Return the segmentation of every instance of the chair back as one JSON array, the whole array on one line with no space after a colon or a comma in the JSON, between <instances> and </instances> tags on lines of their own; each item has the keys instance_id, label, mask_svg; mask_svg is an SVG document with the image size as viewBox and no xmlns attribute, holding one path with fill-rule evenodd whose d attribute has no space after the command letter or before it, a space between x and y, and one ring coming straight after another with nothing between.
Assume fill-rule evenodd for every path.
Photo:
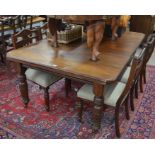
<instances>
[{"instance_id":1,"label":"chair back","mask_svg":"<svg viewBox=\"0 0 155 155\"><path fill-rule=\"evenodd\" d=\"M33 17L35 16L31 15L23 15L20 17L21 23L21 28L23 29L27 28L28 29L33 29Z\"/></svg>"},{"instance_id":2,"label":"chair back","mask_svg":"<svg viewBox=\"0 0 155 155\"><path fill-rule=\"evenodd\" d=\"M155 44L155 34L150 34L147 39L146 43L148 46L147 51L146 49L146 53L144 58L144 62L145 66L146 64L150 58L154 50Z\"/></svg>"},{"instance_id":3,"label":"chair back","mask_svg":"<svg viewBox=\"0 0 155 155\"><path fill-rule=\"evenodd\" d=\"M0 21L0 28L1 32L0 39L0 54L4 53L6 50L6 46L4 36L4 28L3 21Z\"/></svg>"},{"instance_id":4,"label":"chair back","mask_svg":"<svg viewBox=\"0 0 155 155\"><path fill-rule=\"evenodd\" d=\"M21 47L31 45L31 44L39 42L42 38L41 31L41 29L39 28L37 28L32 30L28 29L24 29L18 33L13 35L12 39L14 48L16 49Z\"/></svg>"},{"instance_id":5,"label":"chair back","mask_svg":"<svg viewBox=\"0 0 155 155\"><path fill-rule=\"evenodd\" d=\"M33 29L33 16L31 15L29 15L27 20L27 24L31 25L30 26L30 27L28 28ZM28 22L29 22L30 23L28 23Z\"/></svg>"},{"instance_id":6,"label":"chair back","mask_svg":"<svg viewBox=\"0 0 155 155\"><path fill-rule=\"evenodd\" d=\"M124 100L129 93L132 87L139 76L142 69L144 57L146 51L146 47L143 47L141 50L140 54L138 55L134 55L133 61L131 67L130 74L129 72L129 77L123 92L122 93L120 97L118 102L116 103L118 103L117 107L118 106L122 103L123 103Z\"/></svg>"},{"instance_id":7,"label":"chair back","mask_svg":"<svg viewBox=\"0 0 155 155\"><path fill-rule=\"evenodd\" d=\"M4 63L6 63L6 53L9 51L13 49L12 46L12 44L11 37L14 32L14 28L13 30L11 19L14 16L4 16L4 17L0 19L0 51L1 61Z\"/></svg>"},{"instance_id":8,"label":"chair back","mask_svg":"<svg viewBox=\"0 0 155 155\"><path fill-rule=\"evenodd\" d=\"M25 29L28 23L28 16L27 15L23 15L20 17L21 27L23 29Z\"/></svg>"},{"instance_id":9,"label":"chair back","mask_svg":"<svg viewBox=\"0 0 155 155\"><path fill-rule=\"evenodd\" d=\"M12 35L8 33L7 35L5 32L5 28L8 27L9 27L9 19L7 18L3 19L0 19L0 53L5 53L6 52L7 44L7 39L8 41L11 36Z\"/></svg>"},{"instance_id":10,"label":"chair back","mask_svg":"<svg viewBox=\"0 0 155 155\"><path fill-rule=\"evenodd\" d=\"M13 34L17 33L18 32L22 29L21 22L20 16L21 17L20 15L16 15L18 16L14 16L10 17L12 16L8 17L10 18L9 25L12 30L13 30Z\"/></svg>"},{"instance_id":11,"label":"chair back","mask_svg":"<svg viewBox=\"0 0 155 155\"><path fill-rule=\"evenodd\" d=\"M32 29L33 20L33 16L29 15L19 15L15 16L10 16L10 20L9 25L13 30L14 34L21 31L22 30L27 28L28 29Z\"/></svg>"}]
</instances>

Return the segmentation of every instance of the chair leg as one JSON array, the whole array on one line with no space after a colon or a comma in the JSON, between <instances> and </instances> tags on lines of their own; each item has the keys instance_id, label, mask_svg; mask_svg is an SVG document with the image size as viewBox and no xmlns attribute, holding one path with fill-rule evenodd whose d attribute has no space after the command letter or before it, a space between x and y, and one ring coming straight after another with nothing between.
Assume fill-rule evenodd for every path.
<instances>
[{"instance_id":1,"label":"chair leg","mask_svg":"<svg viewBox=\"0 0 155 155\"><path fill-rule=\"evenodd\" d=\"M142 71L143 74L144 84L146 84L146 67L145 65L143 72Z\"/></svg>"},{"instance_id":2,"label":"chair leg","mask_svg":"<svg viewBox=\"0 0 155 155\"><path fill-rule=\"evenodd\" d=\"M82 122L82 118L83 110L83 102L79 97L78 100L76 104L78 113L79 121Z\"/></svg>"},{"instance_id":3,"label":"chair leg","mask_svg":"<svg viewBox=\"0 0 155 155\"><path fill-rule=\"evenodd\" d=\"M143 85L142 74L140 74L140 79L139 83L140 87L140 92L143 93Z\"/></svg>"},{"instance_id":4,"label":"chair leg","mask_svg":"<svg viewBox=\"0 0 155 155\"><path fill-rule=\"evenodd\" d=\"M48 91L49 87L45 88L43 88L44 90L44 97L46 109L48 112L50 110L49 101L49 92Z\"/></svg>"},{"instance_id":5,"label":"chair leg","mask_svg":"<svg viewBox=\"0 0 155 155\"><path fill-rule=\"evenodd\" d=\"M3 62L4 64L4 61L3 54L0 54L2 64Z\"/></svg>"},{"instance_id":6,"label":"chair leg","mask_svg":"<svg viewBox=\"0 0 155 155\"><path fill-rule=\"evenodd\" d=\"M121 133L120 135L119 122L119 108L116 108L115 111L115 129L116 135L119 139L121 135Z\"/></svg>"},{"instance_id":7,"label":"chair leg","mask_svg":"<svg viewBox=\"0 0 155 155\"><path fill-rule=\"evenodd\" d=\"M136 81L135 86L135 96L138 100L138 81Z\"/></svg>"},{"instance_id":8,"label":"chair leg","mask_svg":"<svg viewBox=\"0 0 155 155\"><path fill-rule=\"evenodd\" d=\"M3 61L6 65L6 51L3 56Z\"/></svg>"},{"instance_id":9,"label":"chair leg","mask_svg":"<svg viewBox=\"0 0 155 155\"><path fill-rule=\"evenodd\" d=\"M130 118L129 114L128 103L129 95L128 95L125 101L125 111L126 119L129 120Z\"/></svg>"},{"instance_id":10,"label":"chair leg","mask_svg":"<svg viewBox=\"0 0 155 155\"><path fill-rule=\"evenodd\" d=\"M69 90L70 92L71 90L71 79L65 78L65 96L68 97Z\"/></svg>"},{"instance_id":11,"label":"chair leg","mask_svg":"<svg viewBox=\"0 0 155 155\"><path fill-rule=\"evenodd\" d=\"M134 105L133 96L134 88L131 88L130 93L130 106L132 111L134 111Z\"/></svg>"},{"instance_id":12,"label":"chair leg","mask_svg":"<svg viewBox=\"0 0 155 155\"><path fill-rule=\"evenodd\" d=\"M104 104L103 107L103 111L105 111L108 107L108 106Z\"/></svg>"}]
</instances>

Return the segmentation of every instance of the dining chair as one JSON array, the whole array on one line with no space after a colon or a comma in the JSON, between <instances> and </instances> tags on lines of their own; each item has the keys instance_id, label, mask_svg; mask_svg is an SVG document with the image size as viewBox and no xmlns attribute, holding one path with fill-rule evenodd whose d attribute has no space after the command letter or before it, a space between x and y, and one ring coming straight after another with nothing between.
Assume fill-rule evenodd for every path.
<instances>
[{"instance_id":1,"label":"dining chair","mask_svg":"<svg viewBox=\"0 0 155 155\"><path fill-rule=\"evenodd\" d=\"M144 52L144 57L143 62L142 69L138 76L136 82L135 80L135 84L133 90L135 90L135 95L137 99L138 97L138 84L140 87L140 91L142 94L143 90L143 80L145 84L146 82L146 65L151 56L155 46L155 36L154 34L150 34L146 39L145 44L144 42L141 46L141 48L137 48L137 49L135 54L140 54L138 53L142 50L140 49L144 47L146 48L145 54ZM131 69L132 60L129 66L128 66L121 79L121 83L122 82L126 83L129 75L129 73ZM132 100L132 96L131 94L131 99L130 99L132 102L133 98ZM133 108L132 109L133 111Z\"/></svg>"},{"instance_id":2,"label":"dining chair","mask_svg":"<svg viewBox=\"0 0 155 155\"><path fill-rule=\"evenodd\" d=\"M134 94L135 92L135 97L138 98L138 84L140 87L140 91L143 92L143 88L141 80L142 77L141 76L144 64L144 62L146 55L148 47L149 46L145 43L144 43L140 46L142 47L137 48L137 49L134 56L136 56L140 54L142 50L144 54L142 64L142 66L140 70L138 71L136 76L134 80L134 82L131 88L130 93L130 106L132 111L134 111ZM131 66L128 66L124 72L125 73L121 76L120 81L124 83L127 83L128 81L128 79L130 75L131 69L133 63L134 57L131 62Z\"/></svg>"},{"instance_id":3,"label":"dining chair","mask_svg":"<svg viewBox=\"0 0 155 155\"><path fill-rule=\"evenodd\" d=\"M6 44L4 38L4 30L3 23L1 20L0 23L1 34L0 39L0 55L2 63L4 63L4 57L6 56L4 56L6 52Z\"/></svg>"},{"instance_id":4,"label":"dining chair","mask_svg":"<svg viewBox=\"0 0 155 155\"><path fill-rule=\"evenodd\" d=\"M144 48L137 57L137 55L134 56L134 57L130 72L129 77L127 83L124 83L120 81L115 82L111 84L106 85L105 88L103 95L104 97L104 105L112 107L115 109L115 126L116 136L119 137L121 136L119 126L119 114L120 106L125 105L125 109L126 119L130 120L128 119L130 118L129 114L128 105L128 100L132 86L133 85L139 71L141 70L143 58L145 50ZM91 102L93 102L95 96L93 92L93 86L89 84L86 84L80 88L77 93L78 103L77 101L77 106L79 118L80 121L82 121L83 105L83 104L85 100Z\"/></svg>"},{"instance_id":5,"label":"dining chair","mask_svg":"<svg viewBox=\"0 0 155 155\"><path fill-rule=\"evenodd\" d=\"M13 49L13 48L11 44L11 37L12 33L10 28L9 27L9 20L10 22L9 18L5 17L7 18L0 19L0 52L1 62L5 64L6 64L6 53L9 51ZM9 30L5 30L8 28L9 28Z\"/></svg>"},{"instance_id":6,"label":"dining chair","mask_svg":"<svg viewBox=\"0 0 155 155\"><path fill-rule=\"evenodd\" d=\"M145 57L144 56L144 60L143 67L141 75L141 85L142 83L142 77L144 82L146 85L146 65L150 58L154 50L155 44L155 33L154 35L153 33L149 35L147 39L147 44L148 46Z\"/></svg>"},{"instance_id":7,"label":"dining chair","mask_svg":"<svg viewBox=\"0 0 155 155\"><path fill-rule=\"evenodd\" d=\"M14 33L12 34L15 34L19 32L24 29L32 29L33 23L33 16L29 15L14 15L16 16L12 16L8 17L10 18L9 26L13 29Z\"/></svg>"},{"instance_id":8,"label":"dining chair","mask_svg":"<svg viewBox=\"0 0 155 155\"><path fill-rule=\"evenodd\" d=\"M48 22L45 22L42 26L38 27L37 28L41 29L42 39L48 38L47 37L47 32L49 31L48 27L49 29ZM71 83L72 83L71 79L67 78L65 78L65 88L66 92L65 90L65 96L68 97L68 94L71 90Z\"/></svg>"},{"instance_id":9,"label":"dining chair","mask_svg":"<svg viewBox=\"0 0 155 155\"><path fill-rule=\"evenodd\" d=\"M50 86L59 80L63 78L62 77L49 73L46 72L41 70L30 68L28 68L25 73L27 80L29 80L39 85L44 91L44 101L45 99L46 110L48 111L50 110L49 99L49 95L48 91ZM39 28L35 29L33 29L31 30L25 29L18 33L14 35L13 36L13 44L15 49L26 46L33 45L33 43L38 43L42 38L41 29ZM68 89L66 89L66 94L68 94Z\"/></svg>"},{"instance_id":10,"label":"dining chair","mask_svg":"<svg viewBox=\"0 0 155 155\"><path fill-rule=\"evenodd\" d=\"M29 29L33 29L33 22L34 16L32 15L27 15L26 27L27 26L29 25Z\"/></svg>"}]
</instances>

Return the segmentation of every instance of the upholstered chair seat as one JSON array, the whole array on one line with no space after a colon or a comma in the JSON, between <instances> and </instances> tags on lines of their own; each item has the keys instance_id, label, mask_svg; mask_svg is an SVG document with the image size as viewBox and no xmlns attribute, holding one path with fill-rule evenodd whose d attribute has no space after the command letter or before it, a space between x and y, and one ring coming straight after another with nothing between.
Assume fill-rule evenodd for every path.
<instances>
[{"instance_id":1,"label":"upholstered chair seat","mask_svg":"<svg viewBox=\"0 0 155 155\"><path fill-rule=\"evenodd\" d=\"M115 107L116 105L116 103L123 91L126 85L125 83L119 82L115 82L117 83L107 85L105 86L105 90L103 95L104 97L104 104ZM86 84L85 85L81 87L77 93L77 97L81 98L85 100L87 100L93 102L94 100L95 94L94 96L93 89L92 85Z\"/></svg>"},{"instance_id":2,"label":"upholstered chair seat","mask_svg":"<svg viewBox=\"0 0 155 155\"><path fill-rule=\"evenodd\" d=\"M125 71L123 75L122 76L120 81L124 83L127 83L128 78L129 78L131 68L132 67L128 66Z\"/></svg>"},{"instance_id":3,"label":"upholstered chair seat","mask_svg":"<svg viewBox=\"0 0 155 155\"><path fill-rule=\"evenodd\" d=\"M54 83L62 78L62 77L57 76L53 74L47 73L46 72L35 69L28 68L25 73L26 74L26 78L29 80L34 82L35 83L40 85L41 86L46 88L47 87L48 87Z\"/></svg>"},{"instance_id":4,"label":"upholstered chair seat","mask_svg":"<svg viewBox=\"0 0 155 155\"><path fill-rule=\"evenodd\" d=\"M118 81L114 83L105 85L104 88L104 93L101 95L104 96L104 102L103 104L108 106L104 106L104 107L108 107L109 106L114 107L115 111L115 129L117 137L119 137L121 136L119 126L119 114L120 106L124 104L125 106L125 114L127 119L129 120L130 116L129 115L128 104L128 100L131 95L130 94L131 90L133 87L142 68L144 57L145 52L146 50L146 46L139 51L138 49L139 55L134 55L133 60L131 67L128 67L122 78L124 82L120 81ZM83 104L84 102L82 101L90 101L91 103L95 103L94 108L94 109L97 108L97 103L93 101L95 101L95 96L93 92L93 86L88 84L86 84L80 88L77 93L78 102L77 103L77 108L80 122L81 120L82 122ZM134 108L133 104L130 99L130 105L132 110L134 110Z\"/></svg>"},{"instance_id":5,"label":"upholstered chair seat","mask_svg":"<svg viewBox=\"0 0 155 155\"><path fill-rule=\"evenodd\" d=\"M128 93L123 96L124 99L119 99L122 98L122 95L126 88L126 84L121 82L116 82L112 84L105 85L104 90L103 97L104 95L104 105L111 106L109 107L114 107L115 111L115 123L116 133L117 137L120 137L119 124L119 119L118 121L119 115L119 107L125 103L125 114L127 119L129 119L128 102ZM94 103L95 96L93 92L93 86L89 84L85 84L78 90L77 94L78 100L77 105L79 118L80 122L82 121L83 101L88 101L92 103Z\"/></svg>"},{"instance_id":6,"label":"upholstered chair seat","mask_svg":"<svg viewBox=\"0 0 155 155\"><path fill-rule=\"evenodd\" d=\"M56 76L56 75L51 73L47 73L47 72L36 69L28 68L25 72L26 79L31 81L39 85L44 91L44 98L47 112L48 111L50 110L50 103L49 105L50 99L49 94L48 89L49 91L50 86L62 78L63 77ZM35 28L31 30L29 29L24 29L19 32L16 34L14 34L12 40L13 40L13 44L15 49L31 45L38 43L39 41L43 39L43 36L41 35L46 35L47 27L48 29L48 25L46 22L42 27L38 28ZM71 90L71 80L66 78L65 79L65 95L68 96L68 90ZM44 30L44 34L42 34L42 30ZM27 104L24 106L27 107Z\"/></svg>"}]
</instances>

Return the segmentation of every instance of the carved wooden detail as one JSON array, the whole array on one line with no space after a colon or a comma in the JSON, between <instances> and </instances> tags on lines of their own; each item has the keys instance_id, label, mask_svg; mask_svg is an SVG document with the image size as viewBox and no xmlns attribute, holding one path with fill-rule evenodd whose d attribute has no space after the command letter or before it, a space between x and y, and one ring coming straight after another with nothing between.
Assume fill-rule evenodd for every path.
<instances>
[{"instance_id":1,"label":"carved wooden detail","mask_svg":"<svg viewBox=\"0 0 155 155\"><path fill-rule=\"evenodd\" d=\"M26 79L25 70L26 69L21 66L23 65L18 63L17 65L18 69L19 73L18 71L19 86L20 91L22 98L23 102L25 105L25 107L27 107L29 100L28 91L28 87Z\"/></svg>"}]
</instances>

